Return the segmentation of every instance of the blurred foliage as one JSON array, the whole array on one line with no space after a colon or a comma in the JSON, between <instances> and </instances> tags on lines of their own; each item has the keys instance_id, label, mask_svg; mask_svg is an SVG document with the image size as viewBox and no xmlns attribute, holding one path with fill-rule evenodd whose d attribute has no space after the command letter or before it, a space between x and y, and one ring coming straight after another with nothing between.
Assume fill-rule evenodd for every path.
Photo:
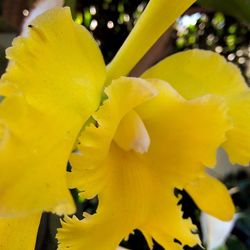
<instances>
[{"instance_id":1,"label":"blurred foliage","mask_svg":"<svg viewBox=\"0 0 250 250\"><path fill-rule=\"evenodd\" d=\"M243 170L235 174L232 174L226 177L224 181L228 188L233 191L232 197L235 204L238 212L240 216L236 223L231 235L227 242L227 246L228 250L246 250L250 249L250 198L249 200L250 194L250 179L249 172Z\"/></svg>"},{"instance_id":2,"label":"blurred foliage","mask_svg":"<svg viewBox=\"0 0 250 250\"><path fill-rule=\"evenodd\" d=\"M225 14L233 16L237 18L241 21L248 23L250 26L250 0L223 0L225 1L217 0L198 0L198 3L205 8L211 9L225 13Z\"/></svg>"},{"instance_id":3,"label":"blurred foliage","mask_svg":"<svg viewBox=\"0 0 250 250\"><path fill-rule=\"evenodd\" d=\"M176 43L177 50L181 51L187 49L198 48L211 50L221 54L230 61L238 65L241 69L249 84L250 82L250 31L249 26L241 23L231 16L227 16L220 12L214 13L197 13L188 17L186 16L179 20L175 27L177 36Z\"/></svg>"},{"instance_id":4,"label":"blurred foliage","mask_svg":"<svg viewBox=\"0 0 250 250\"><path fill-rule=\"evenodd\" d=\"M77 8L76 15L76 22L82 24L86 27L92 32L100 47L103 53L106 63L110 61L118 50L125 39L133 27L135 22L138 18L142 12L145 6L147 1L137 0L130 1L128 0L119 1L117 0L87 0L83 1L77 1L76 8Z\"/></svg>"}]
</instances>

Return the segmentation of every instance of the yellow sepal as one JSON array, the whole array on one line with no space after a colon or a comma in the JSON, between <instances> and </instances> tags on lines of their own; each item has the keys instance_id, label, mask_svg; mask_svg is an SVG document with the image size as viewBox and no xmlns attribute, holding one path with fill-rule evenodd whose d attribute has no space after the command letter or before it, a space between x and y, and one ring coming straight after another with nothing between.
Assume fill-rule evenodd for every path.
<instances>
[{"instance_id":1,"label":"yellow sepal","mask_svg":"<svg viewBox=\"0 0 250 250\"><path fill-rule=\"evenodd\" d=\"M0 152L0 216L23 215L44 210L64 214L73 213L75 209L74 203L67 186L66 173L67 162L79 132L86 121L97 108L100 102L102 90L106 75L105 64L97 45L89 32L81 26L74 23L71 17L69 8L55 8L43 14L32 22L29 33L26 37L19 37L14 40L13 46L7 50L7 56L10 61L6 72L1 79L0 86L0 93L4 98L0 105L0 123L1 131Z\"/></svg>"}]
</instances>

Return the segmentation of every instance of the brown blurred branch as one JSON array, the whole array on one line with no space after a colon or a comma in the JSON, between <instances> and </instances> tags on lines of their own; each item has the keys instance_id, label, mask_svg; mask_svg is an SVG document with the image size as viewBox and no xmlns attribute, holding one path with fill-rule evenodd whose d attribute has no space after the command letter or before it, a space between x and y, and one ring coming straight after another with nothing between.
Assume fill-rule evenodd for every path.
<instances>
[{"instance_id":1,"label":"brown blurred branch","mask_svg":"<svg viewBox=\"0 0 250 250\"><path fill-rule=\"evenodd\" d=\"M164 58L174 53L175 52L174 45L173 47L175 38L176 39L173 26L168 29L141 60L130 73L131 76L139 76L146 70ZM191 15L197 13L208 13L213 12L212 10L208 10L198 6L195 6L190 8L182 15Z\"/></svg>"},{"instance_id":2,"label":"brown blurred branch","mask_svg":"<svg viewBox=\"0 0 250 250\"><path fill-rule=\"evenodd\" d=\"M174 50L173 45L174 35L174 31L173 27L170 27L162 36L152 47L141 60L130 73L130 76L138 77L139 76L146 70L165 57L172 54Z\"/></svg>"},{"instance_id":3,"label":"brown blurred branch","mask_svg":"<svg viewBox=\"0 0 250 250\"><path fill-rule=\"evenodd\" d=\"M3 0L2 6L3 10L2 16L6 23L7 23L19 30L23 19L23 11L24 9L28 9L30 8L33 1L29 0Z\"/></svg>"}]
</instances>

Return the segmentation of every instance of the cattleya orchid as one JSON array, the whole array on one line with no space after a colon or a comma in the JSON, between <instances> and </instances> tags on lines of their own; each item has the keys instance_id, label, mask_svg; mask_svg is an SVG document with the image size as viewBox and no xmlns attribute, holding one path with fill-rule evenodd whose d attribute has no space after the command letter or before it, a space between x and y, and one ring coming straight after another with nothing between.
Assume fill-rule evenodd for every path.
<instances>
[{"instance_id":1,"label":"cattleya orchid","mask_svg":"<svg viewBox=\"0 0 250 250\"><path fill-rule=\"evenodd\" d=\"M249 103L249 91L238 69L214 53L197 50L177 54L164 60L146 72L139 78L126 77L130 71L154 43L174 21L180 15L192 4L195 0L151 0L135 27L111 63L106 68L100 51L90 34L81 26L73 22L68 8L54 8L32 21L27 37L18 37L6 54L11 63L1 80L0 93L4 98L0 105L1 138L0 177L0 232L2 249L34 249L35 238L42 211L49 211L65 215L74 213L75 206L67 188L78 188L83 197L89 199L97 195L100 201L95 215L86 215L81 221L76 218L65 217L62 227L58 233L59 249L76 249L111 250L117 248L121 240L135 229L141 229L151 249L154 239L166 249L182 249L184 245L193 246L200 243L199 237L194 232L196 228L189 219L183 219L181 209L177 204L179 199L174 194L174 188L186 190L202 210L222 220L231 220L234 213L234 207L225 186L205 173L205 167L214 167L217 147L224 147L233 162L245 164L250 160L250 126L247 122ZM65 172L69 157L73 172ZM105 99L100 106L104 92Z\"/></svg>"}]
</instances>

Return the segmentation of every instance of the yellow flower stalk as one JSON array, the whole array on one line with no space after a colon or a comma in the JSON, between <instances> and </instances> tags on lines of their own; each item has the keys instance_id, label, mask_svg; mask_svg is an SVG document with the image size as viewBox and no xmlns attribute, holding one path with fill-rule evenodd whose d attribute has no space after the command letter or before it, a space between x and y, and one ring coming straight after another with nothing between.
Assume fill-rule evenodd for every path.
<instances>
[{"instance_id":1,"label":"yellow flower stalk","mask_svg":"<svg viewBox=\"0 0 250 250\"><path fill-rule=\"evenodd\" d=\"M0 217L1 249L34 249L35 236L39 223L39 219L43 211L50 211L59 214L72 214L75 210L75 206L67 185L66 172L68 159L73 148L78 135L84 124L99 105L101 99L103 85L105 81L106 71L102 56L95 41L87 30L72 20L69 8L55 8L38 17L29 27L29 34L25 37L19 37L13 41L13 47L7 50L7 57L10 61L6 73L2 76L0 86L0 95L4 98L0 105L0 133L1 137L0 160ZM14 239L8 242L1 238L6 237L10 240L9 233ZM26 236L33 228L33 236L27 237ZM16 219L6 217L21 217Z\"/></svg>"},{"instance_id":2,"label":"yellow flower stalk","mask_svg":"<svg viewBox=\"0 0 250 250\"><path fill-rule=\"evenodd\" d=\"M193 4L197 0L151 0L142 15L139 19L136 25L125 42L112 61L108 66L107 84L110 84L111 80L116 78L127 75L145 54L149 49L158 39L169 27L186 9Z\"/></svg>"}]
</instances>

